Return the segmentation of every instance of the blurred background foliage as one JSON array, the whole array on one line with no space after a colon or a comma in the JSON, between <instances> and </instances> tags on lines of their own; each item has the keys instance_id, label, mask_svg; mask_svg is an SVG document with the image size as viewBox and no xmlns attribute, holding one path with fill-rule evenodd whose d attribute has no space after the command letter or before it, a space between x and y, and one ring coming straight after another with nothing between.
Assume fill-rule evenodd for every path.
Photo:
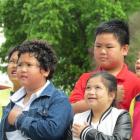
<instances>
[{"instance_id":1,"label":"blurred background foliage","mask_svg":"<svg viewBox=\"0 0 140 140\"><path fill-rule=\"evenodd\" d=\"M65 90L69 93L72 89L76 81L83 72L90 71L95 67L94 60L92 59L90 51L94 40L94 31L98 24L104 21L109 20L113 18L118 18L127 20L130 24L132 35L132 39L130 47L130 52L126 60L132 70L134 67L134 63L139 46L140 41L139 37L140 33L137 28L140 27L140 20L139 16L140 6L140 0L0 0L0 25L3 29L6 40L0 47L0 58L1 64L7 60L5 60L8 50L12 47L17 45L21 43L27 39L40 39L47 40L54 48L56 50L59 61L55 76L54 75L53 81L56 85ZM6 67L0 67L1 70L6 71Z\"/></svg>"}]
</instances>

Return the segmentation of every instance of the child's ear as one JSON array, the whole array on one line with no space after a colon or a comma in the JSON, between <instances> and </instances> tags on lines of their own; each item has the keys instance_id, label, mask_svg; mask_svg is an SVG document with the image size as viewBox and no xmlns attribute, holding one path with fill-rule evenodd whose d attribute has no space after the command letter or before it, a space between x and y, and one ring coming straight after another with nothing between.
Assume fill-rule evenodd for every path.
<instances>
[{"instance_id":1,"label":"child's ear","mask_svg":"<svg viewBox=\"0 0 140 140\"><path fill-rule=\"evenodd\" d=\"M122 50L123 56L127 56L129 49L128 45L127 44L122 46Z\"/></svg>"},{"instance_id":2,"label":"child's ear","mask_svg":"<svg viewBox=\"0 0 140 140\"><path fill-rule=\"evenodd\" d=\"M45 76L43 77L48 77L48 76L50 72L50 70L46 70L46 71L42 69L41 68L41 73Z\"/></svg>"},{"instance_id":3,"label":"child's ear","mask_svg":"<svg viewBox=\"0 0 140 140\"><path fill-rule=\"evenodd\" d=\"M44 71L44 76L47 77L48 77L48 76L50 72L50 70L46 71Z\"/></svg>"},{"instance_id":4,"label":"child's ear","mask_svg":"<svg viewBox=\"0 0 140 140\"><path fill-rule=\"evenodd\" d=\"M114 93L113 91L109 93L111 100L114 100L116 95L116 93Z\"/></svg>"}]
</instances>

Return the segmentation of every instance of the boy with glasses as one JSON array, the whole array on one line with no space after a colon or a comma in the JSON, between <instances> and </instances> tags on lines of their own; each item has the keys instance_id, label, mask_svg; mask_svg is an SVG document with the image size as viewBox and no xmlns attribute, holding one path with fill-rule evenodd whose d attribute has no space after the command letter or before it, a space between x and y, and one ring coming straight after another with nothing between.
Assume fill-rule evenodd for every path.
<instances>
[{"instance_id":1,"label":"boy with glasses","mask_svg":"<svg viewBox=\"0 0 140 140\"><path fill-rule=\"evenodd\" d=\"M22 44L19 49L17 71L17 76L22 87L16 92L11 96L10 100L11 100L10 104L6 108L2 120L0 128L0 136L1 140L9 139L16 139L25 140L29 139L38 140L61 140L65 139L65 135L67 130L72 122L73 116L72 109L67 97L63 92L56 89L52 82L50 80L53 76L57 63L57 59L55 54L50 45L43 41L33 40L35 41L27 41Z\"/></svg>"}]
</instances>

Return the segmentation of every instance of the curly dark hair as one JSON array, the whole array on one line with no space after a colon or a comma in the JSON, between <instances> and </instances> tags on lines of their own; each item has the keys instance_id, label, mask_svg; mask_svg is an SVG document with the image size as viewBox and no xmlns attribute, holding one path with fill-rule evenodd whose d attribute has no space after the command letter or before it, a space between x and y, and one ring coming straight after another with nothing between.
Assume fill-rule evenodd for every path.
<instances>
[{"instance_id":1,"label":"curly dark hair","mask_svg":"<svg viewBox=\"0 0 140 140\"><path fill-rule=\"evenodd\" d=\"M26 53L30 53L34 55L34 56L37 60L39 62L40 68L45 69L43 70L47 71L49 70L50 72L47 78L47 79L51 79L53 76L54 70L55 72L57 62L57 58L55 52L52 48L51 45L49 45L46 41L40 40L34 40L30 41L26 40L28 41L24 41L20 46L18 50L19 52L18 57L20 57L20 55Z\"/></svg>"}]
</instances>

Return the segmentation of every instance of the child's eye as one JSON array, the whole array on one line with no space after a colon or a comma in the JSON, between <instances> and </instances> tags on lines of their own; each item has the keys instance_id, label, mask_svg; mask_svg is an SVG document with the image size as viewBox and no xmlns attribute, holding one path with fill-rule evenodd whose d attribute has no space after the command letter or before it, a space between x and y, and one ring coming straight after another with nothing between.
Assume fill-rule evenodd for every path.
<instances>
[{"instance_id":1,"label":"child's eye","mask_svg":"<svg viewBox=\"0 0 140 140\"><path fill-rule=\"evenodd\" d=\"M10 60L9 59L9 64L17 64L17 60L12 60L14 59Z\"/></svg>"},{"instance_id":2,"label":"child's eye","mask_svg":"<svg viewBox=\"0 0 140 140\"><path fill-rule=\"evenodd\" d=\"M101 48L101 45L97 45L94 47Z\"/></svg>"},{"instance_id":3,"label":"child's eye","mask_svg":"<svg viewBox=\"0 0 140 140\"><path fill-rule=\"evenodd\" d=\"M32 67L33 65L29 63L28 62L27 67Z\"/></svg>"},{"instance_id":4,"label":"child's eye","mask_svg":"<svg viewBox=\"0 0 140 140\"><path fill-rule=\"evenodd\" d=\"M113 48L113 46L107 46L107 48Z\"/></svg>"},{"instance_id":5,"label":"child's eye","mask_svg":"<svg viewBox=\"0 0 140 140\"><path fill-rule=\"evenodd\" d=\"M98 86L97 86L94 88L97 90L102 88Z\"/></svg>"},{"instance_id":6,"label":"child's eye","mask_svg":"<svg viewBox=\"0 0 140 140\"><path fill-rule=\"evenodd\" d=\"M86 90L89 90L91 87L90 86L86 86Z\"/></svg>"},{"instance_id":7,"label":"child's eye","mask_svg":"<svg viewBox=\"0 0 140 140\"><path fill-rule=\"evenodd\" d=\"M14 61L15 60L10 60L9 63L13 63Z\"/></svg>"},{"instance_id":8,"label":"child's eye","mask_svg":"<svg viewBox=\"0 0 140 140\"><path fill-rule=\"evenodd\" d=\"M16 65L19 67L21 67L23 65L20 63Z\"/></svg>"}]
</instances>

